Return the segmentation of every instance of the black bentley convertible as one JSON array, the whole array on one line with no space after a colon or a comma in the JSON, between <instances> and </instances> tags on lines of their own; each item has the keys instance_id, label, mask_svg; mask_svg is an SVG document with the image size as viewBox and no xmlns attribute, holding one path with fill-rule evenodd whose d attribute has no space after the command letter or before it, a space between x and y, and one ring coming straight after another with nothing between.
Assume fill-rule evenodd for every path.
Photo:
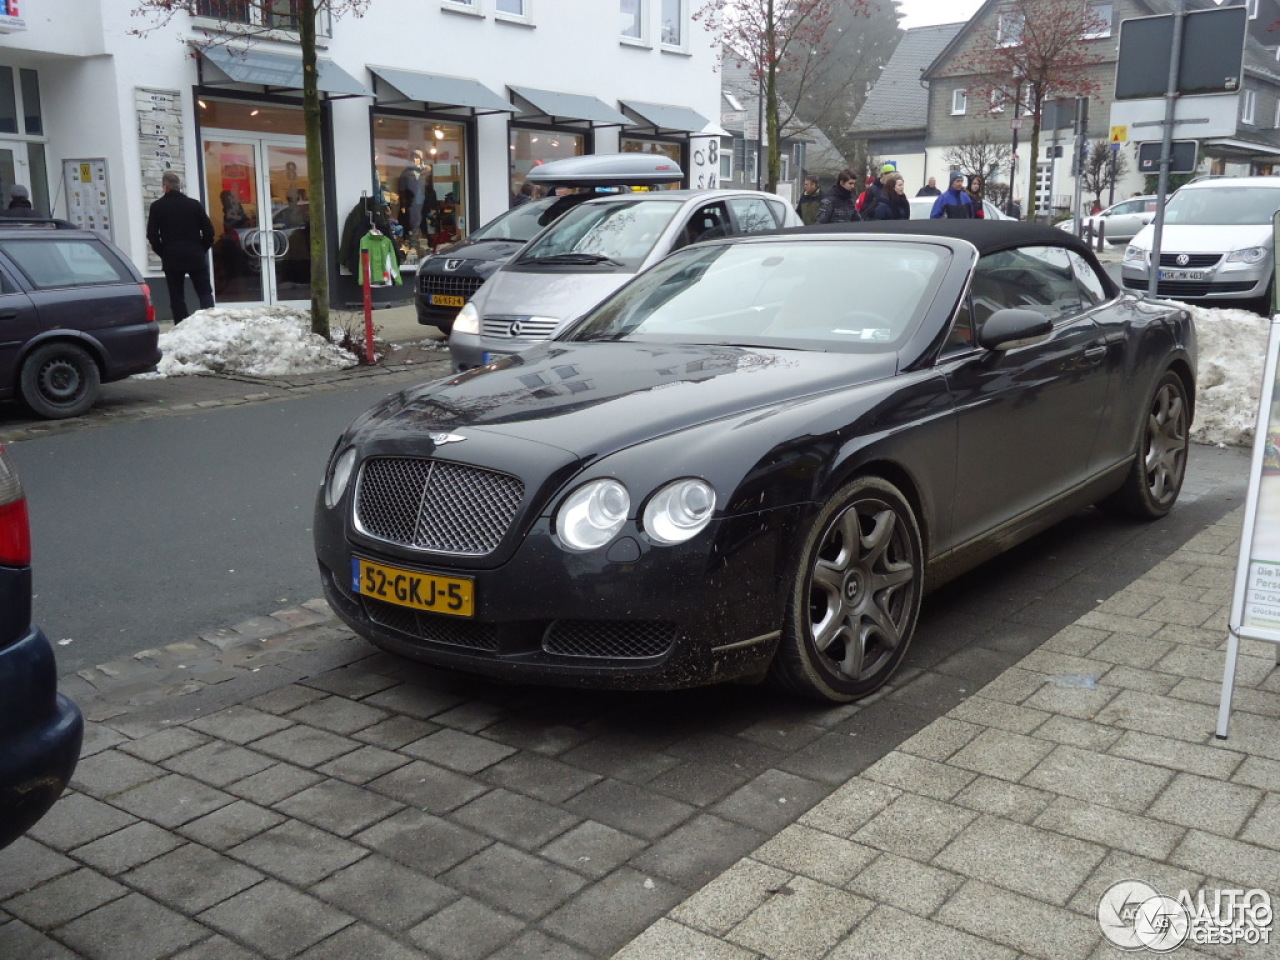
<instances>
[{"instance_id":1,"label":"black bentley convertible","mask_svg":"<svg viewBox=\"0 0 1280 960\"><path fill-rule=\"evenodd\" d=\"M925 591L1090 504L1146 520L1168 513L1183 482L1195 389L1196 335L1188 312L1119 293L1087 247L1063 231L1016 222L910 221L822 227L691 245L644 272L551 341L466 373L395 394L356 420L337 440L318 496L314 537L327 599L351 628L389 651L460 670L556 684L665 688L768 675L792 692L839 702L865 696L885 682L905 655Z\"/></svg>"}]
</instances>

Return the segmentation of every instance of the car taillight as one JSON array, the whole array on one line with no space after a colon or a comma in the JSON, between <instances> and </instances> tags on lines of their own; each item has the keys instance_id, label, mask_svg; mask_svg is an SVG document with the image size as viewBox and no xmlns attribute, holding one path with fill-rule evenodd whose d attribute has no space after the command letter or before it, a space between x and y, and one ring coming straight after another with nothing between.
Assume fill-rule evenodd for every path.
<instances>
[{"instance_id":1,"label":"car taillight","mask_svg":"<svg viewBox=\"0 0 1280 960\"><path fill-rule=\"evenodd\" d=\"M143 283L141 286L141 291L144 297L146 308L146 322L151 323L156 321L155 308L152 301L149 285Z\"/></svg>"},{"instance_id":2,"label":"car taillight","mask_svg":"<svg viewBox=\"0 0 1280 960\"><path fill-rule=\"evenodd\" d=\"M29 519L23 490L15 469L4 447L0 445L0 565L19 567L29 566L31 558L31 548Z\"/></svg>"}]
</instances>

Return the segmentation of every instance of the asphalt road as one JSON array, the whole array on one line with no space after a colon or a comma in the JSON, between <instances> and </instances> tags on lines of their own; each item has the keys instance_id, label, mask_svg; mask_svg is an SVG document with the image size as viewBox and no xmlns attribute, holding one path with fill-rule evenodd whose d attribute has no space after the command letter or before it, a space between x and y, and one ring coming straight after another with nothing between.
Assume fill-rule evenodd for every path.
<instances>
[{"instance_id":1,"label":"asphalt road","mask_svg":"<svg viewBox=\"0 0 1280 960\"><path fill-rule=\"evenodd\" d=\"M388 384L376 383L330 393L103 426L10 445L27 493L33 533L35 618L58 647L59 668L68 672L178 640L322 595L311 545L312 505L332 443L350 420L389 392Z\"/></svg>"}]
</instances>

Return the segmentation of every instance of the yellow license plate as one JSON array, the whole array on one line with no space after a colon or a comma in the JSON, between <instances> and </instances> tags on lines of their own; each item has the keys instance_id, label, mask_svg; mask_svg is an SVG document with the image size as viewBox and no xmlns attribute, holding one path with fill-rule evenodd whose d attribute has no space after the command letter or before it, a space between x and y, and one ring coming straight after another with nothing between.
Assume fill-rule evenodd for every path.
<instances>
[{"instance_id":1,"label":"yellow license plate","mask_svg":"<svg viewBox=\"0 0 1280 960\"><path fill-rule=\"evenodd\" d=\"M424 611L467 617L474 616L474 584L471 579L448 577L422 573L375 563L358 557L352 557L352 588L359 594L394 604Z\"/></svg>"},{"instance_id":2,"label":"yellow license plate","mask_svg":"<svg viewBox=\"0 0 1280 960\"><path fill-rule=\"evenodd\" d=\"M432 294L429 298L431 304L433 305L462 307L465 302L465 298L461 296L449 295L438 295Z\"/></svg>"}]
</instances>

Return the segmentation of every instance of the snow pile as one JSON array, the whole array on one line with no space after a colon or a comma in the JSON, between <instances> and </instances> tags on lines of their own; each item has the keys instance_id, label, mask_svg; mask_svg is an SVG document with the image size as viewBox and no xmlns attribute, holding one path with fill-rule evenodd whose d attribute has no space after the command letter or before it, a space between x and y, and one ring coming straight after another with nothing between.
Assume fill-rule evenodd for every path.
<instances>
[{"instance_id":1,"label":"snow pile","mask_svg":"<svg viewBox=\"0 0 1280 960\"><path fill-rule=\"evenodd\" d=\"M1196 442L1248 447L1253 444L1270 320L1248 311L1235 309L1211 309L1189 306L1194 318L1199 348L1196 407L1191 439Z\"/></svg>"},{"instance_id":2,"label":"snow pile","mask_svg":"<svg viewBox=\"0 0 1280 960\"><path fill-rule=\"evenodd\" d=\"M258 307L245 309L214 308L198 311L158 338L162 356L156 375L163 377L207 373L265 376L312 373L351 367L357 363L354 355L310 332L309 313L287 307Z\"/></svg>"}]
</instances>

